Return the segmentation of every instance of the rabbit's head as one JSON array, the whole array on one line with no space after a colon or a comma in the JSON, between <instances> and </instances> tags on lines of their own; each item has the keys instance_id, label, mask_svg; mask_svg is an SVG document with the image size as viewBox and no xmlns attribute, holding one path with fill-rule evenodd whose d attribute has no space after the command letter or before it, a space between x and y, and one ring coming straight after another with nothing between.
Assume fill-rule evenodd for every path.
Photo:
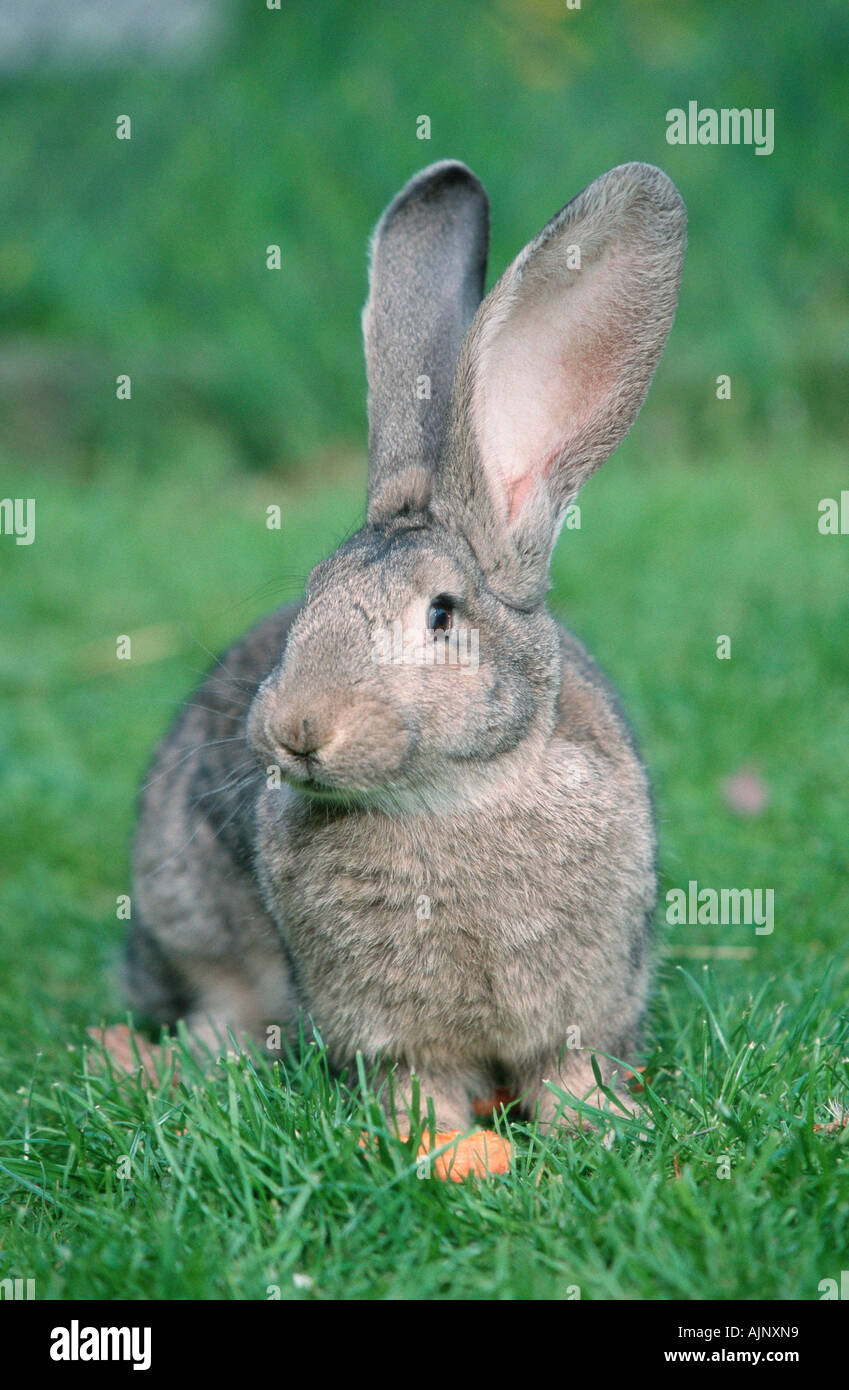
<instances>
[{"instance_id":1,"label":"rabbit's head","mask_svg":"<svg viewBox=\"0 0 849 1390\"><path fill-rule=\"evenodd\" d=\"M445 161L418 174L389 205L375 233L364 329L369 389L370 471L366 525L309 577L305 603L290 632L282 662L258 691L249 721L250 738L263 761L277 763L288 780L316 798L440 801L489 780L513 749L520 759L548 737L554 725L559 685L559 638L545 604L551 553L567 508L583 483L624 437L641 406L674 316L685 241L685 210L676 189L659 169L639 164L620 166L597 180L558 213L515 260L483 301L489 209L483 187L463 165Z\"/></svg>"}]
</instances>

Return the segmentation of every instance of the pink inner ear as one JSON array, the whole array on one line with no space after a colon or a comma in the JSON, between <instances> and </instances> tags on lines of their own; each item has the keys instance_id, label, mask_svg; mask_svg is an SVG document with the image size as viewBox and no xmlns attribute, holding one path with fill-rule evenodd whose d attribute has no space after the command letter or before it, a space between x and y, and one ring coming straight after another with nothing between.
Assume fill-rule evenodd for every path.
<instances>
[{"instance_id":1,"label":"pink inner ear","mask_svg":"<svg viewBox=\"0 0 849 1390\"><path fill-rule=\"evenodd\" d=\"M544 461L541 466L532 468L522 475L516 478L507 480L505 484L506 495L508 503L508 523L512 525L515 521L528 498L537 479L542 478L547 478L555 464L559 451L555 450Z\"/></svg>"},{"instance_id":2,"label":"pink inner ear","mask_svg":"<svg viewBox=\"0 0 849 1390\"><path fill-rule=\"evenodd\" d=\"M602 352L604 334L597 334L591 364L561 351L549 356L542 347L528 377L524 377L519 365L498 364L499 390L489 397L490 404L500 398L501 406L487 419L483 432L484 458L495 471L506 503L508 524L513 525L538 484L546 480L569 451L569 446L589 420L609 385L616 366L613 354Z\"/></svg>"},{"instance_id":3,"label":"pink inner ear","mask_svg":"<svg viewBox=\"0 0 849 1390\"><path fill-rule=\"evenodd\" d=\"M529 471L521 477L507 482L506 489L508 504L508 521L511 526L517 518L532 486L534 478L533 472Z\"/></svg>"},{"instance_id":4,"label":"pink inner ear","mask_svg":"<svg viewBox=\"0 0 849 1390\"><path fill-rule=\"evenodd\" d=\"M620 280L631 268L631 261L613 246L594 264L586 263L582 271L566 271L556 265L557 251L554 247L547 273L530 276L493 322L482 343L474 416L482 461L512 526L538 486L555 471L564 474L557 485L560 496L577 490L584 477L568 478L573 449L596 414L615 401L633 330Z\"/></svg>"}]
</instances>

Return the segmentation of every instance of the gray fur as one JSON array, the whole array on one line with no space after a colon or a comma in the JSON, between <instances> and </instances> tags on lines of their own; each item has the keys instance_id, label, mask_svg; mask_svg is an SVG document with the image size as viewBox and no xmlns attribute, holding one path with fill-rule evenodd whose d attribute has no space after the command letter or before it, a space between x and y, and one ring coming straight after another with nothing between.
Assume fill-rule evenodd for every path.
<instances>
[{"instance_id":1,"label":"gray fur","mask_svg":"<svg viewBox=\"0 0 849 1390\"><path fill-rule=\"evenodd\" d=\"M373 237L370 288L362 319L369 385L369 521L395 514L416 497L422 471L430 468L440 449L459 348L483 294L488 245L489 215L487 194L475 176L458 161L441 161L413 177L384 212Z\"/></svg>"},{"instance_id":2,"label":"gray fur","mask_svg":"<svg viewBox=\"0 0 849 1390\"><path fill-rule=\"evenodd\" d=\"M593 1089L591 1051L629 1057L637 1043L651 978L650 921L655 896L654 833L646 776L614 696L580 643L554 621L542 601L548 561L565 503L628 429L644 396L671 321L683 248L683 215L677 194L662 173L637 164L614 170L568 205L518 259L481 306L463 342L480 243L482 192L463 166L441 165L413 180L380 223L366 332L373 448L372 504L364 528L311 574L302 607L272 615L228 653L182 714L157 755L143 798L136 852L136 909L127 975L132 1002L165 1022L181 1014L210 1039L278 1023L292 1036L300 1008L315 1019L337 1068L351 1066L359 1050L370 1064L395 1065L394 1106L403 1128L415 1070L441 1130L468 1127L471 1097L505 1081L548 1123L558 1107L546 1078L582 1096ZM567 427L559 445L506 489L486 410L501 408L481 386L495 345L509 354L511 325L530 315L519 367L533 375L533 355L564 285L557 240L582 237L602 304L588 341L609 347L589 416L578 392L578 425L560 409L557 375L548 370L538 394L539 419ZM442 367L460 357L452 393L439 391L451 428L424 424L408 379L440 323ZM447 222L441 189L428 254L438 284L439 234L450 240L442 307L407 293L422 280L420 190L444 186L446 167L453 169ZM399 620L421 654L460 657L464 626L479 634L479 667L389 661L376 638ZM455 626L444 640L425 633L429 603L445 593L456 599ZM408 264L399 208L416 205ZM470 239L470 256L458 279L460 227ZM613 301L621 304L621 324L603 319ZM269 785L268 770L277 766L285 781ZM586 305L575 320L580 343Z\"/></svg>"},{"instance_id":3,"label":"gray fur","mask_svg":"<svg viewBox=\"0 0 849 1390\"><path fill-rule=\"evenodd\" d=\"M490 581L508 600L522 606L538 603L546 592L551 551L566 508L588 477L616 448L630 428L645 397L675 314L686 239L686 211L677 190L662 170L642 164L628 164L609 171L569 202L511 264L481 305L463 345L456 373L450 416L450 446L442 454L434 511L444 524L461 528L470 540ZM507 532L480 463L477 437L471 417L485 343L515 342L518 313L557 290L567 319L569 300L584 280L619 260L622 270L610 273L612 312L607 320L600 311L587 345L588 372L610 372L610 391L571 438L563 439L546 492L538 497L513 538ZM567 251L576 245L581 251L581 270L569 270Z\"/></svg>"}]
</instances>

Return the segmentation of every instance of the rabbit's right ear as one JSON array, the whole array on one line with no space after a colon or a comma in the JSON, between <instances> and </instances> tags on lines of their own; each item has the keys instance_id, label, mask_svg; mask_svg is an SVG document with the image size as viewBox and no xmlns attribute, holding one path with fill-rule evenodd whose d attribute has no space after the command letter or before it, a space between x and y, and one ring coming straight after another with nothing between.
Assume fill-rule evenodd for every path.
<instances>
[{"instance_id":1,"label":"rabbit's right ear","mask_svg":"<svg viewBox=\"0 0 849 1390\"><path fill-rule=\"evenodd\" d=\"M659 359L675 313L686 238L686 214L680 195L662 170L637 163L618 167L598 179L562 209L514 261L480 307L461 351L453 397L449 439L430 506L438 517L466 534L492 587L508 602L520 607L537 605L545 595L551 553L567 507L587 478L608 457L634 423Z\"/></svg>"},{"instance_id":2,"label":"rabbit's right ear","mask_svg":"<svg viewBox=\"0 0 849 1390\"><path fill-rule=\"evenodd\" d=\"M409 181L384 212L373 237L369 297L362 316L369 392L369 437L370 459L368 519L371 523L405 510L426 507L431 469L438 461L457 360L462 341L482 298L488 247L488 198L481 184L466 166L456 161L443 161L426 168Z\"/></svg>"}]
</instances>

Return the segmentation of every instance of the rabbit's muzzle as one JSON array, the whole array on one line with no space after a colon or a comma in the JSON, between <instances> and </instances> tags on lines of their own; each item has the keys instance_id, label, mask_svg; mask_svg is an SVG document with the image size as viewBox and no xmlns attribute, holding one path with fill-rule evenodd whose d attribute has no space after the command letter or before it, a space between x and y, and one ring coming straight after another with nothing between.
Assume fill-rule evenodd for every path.
<instances>
[{"instance_id":1,"label":"rabbit's muzzle","mask_svg":"<svg viewBox=\"0 0 849 1390\"><path fill-rule=\"evenodd\" d=\"M248 739L266 768L278 766L283 779L309 793L333 792L354 794L384 786L396 776L411 750L412 738L398 715L379 694L368 689L327 689L307 693L291 676L275 673L257 692L248 720Z\"/></svg>"}]
</instances>

